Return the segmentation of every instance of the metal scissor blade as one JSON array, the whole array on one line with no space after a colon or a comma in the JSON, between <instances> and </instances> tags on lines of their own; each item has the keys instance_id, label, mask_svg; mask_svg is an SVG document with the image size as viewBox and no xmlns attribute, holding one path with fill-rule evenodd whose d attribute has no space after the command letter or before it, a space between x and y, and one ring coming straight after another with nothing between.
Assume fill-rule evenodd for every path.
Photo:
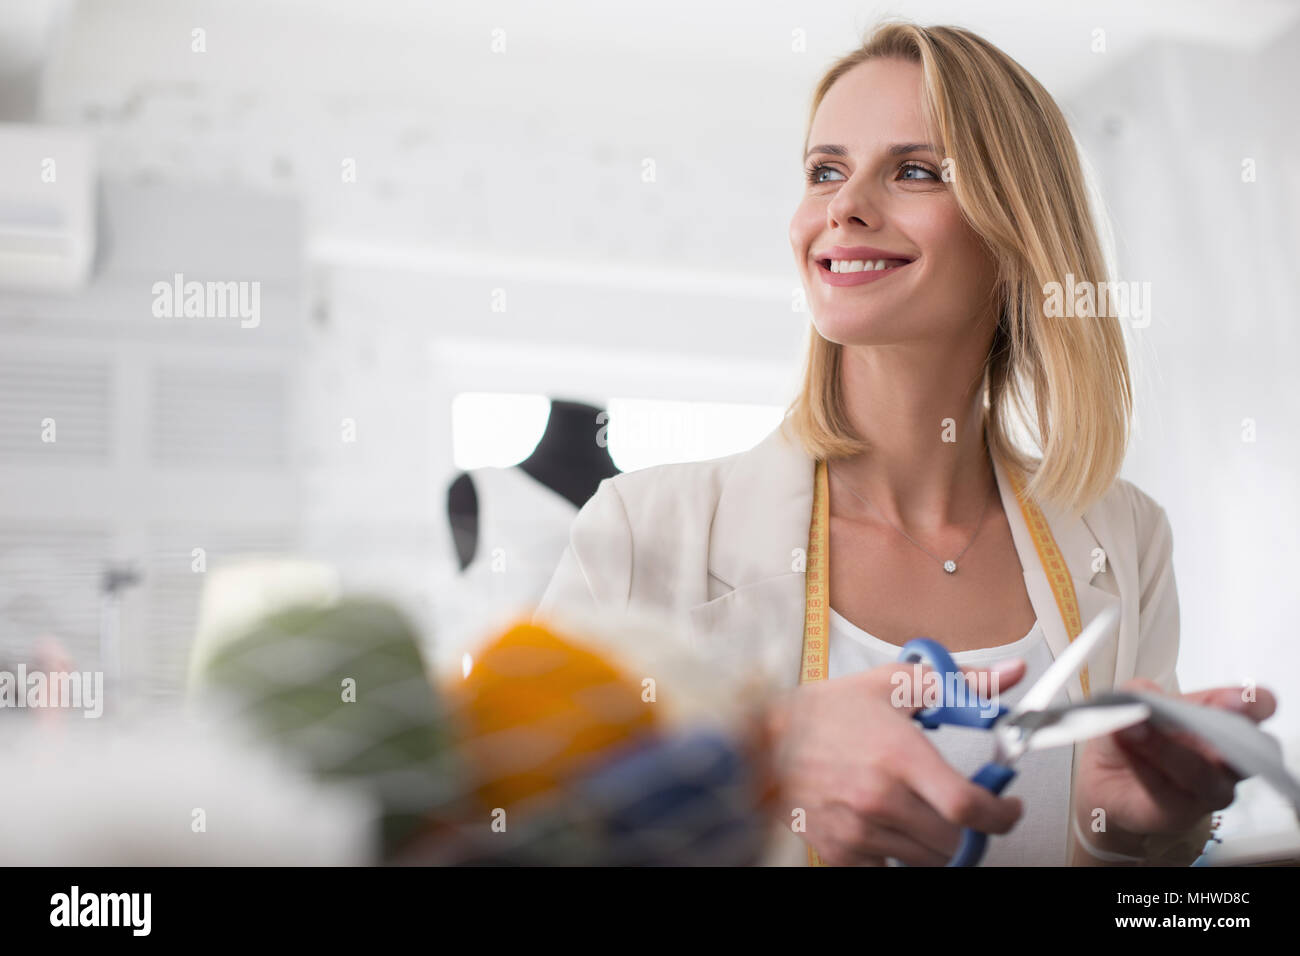
<instances>
[{"instance_id":1,"label":"metal scissor blade","mask_svg":"<svg viewBox=\"0 0 1300 956\"><path fill-rule=\"evenodd\" d=\"M1030 711L1044 710L1048 707L1060 691L1081 669L1090 655L1110 634L1119 617L1118 604L1113 604L1094 618L1069 645L1011 711L1010 716Z\"/></svg>"},{"instance_id":2,"label":"metal scissor blade","mask_svg":"<svg viewBox=\"0 0 1300 956\"><path fill-rule=\"evenodd\" d=\"M1151 709L1142 703L1109 703L1099 702L1081 704L1024 714L1020 719L1010 718L1006 722L1008 730L1018 727L1024 731L1023 745L1026 750L1036 750L1072 744L1108 734L1151 718Z\"/></svg>"}]
</instances>

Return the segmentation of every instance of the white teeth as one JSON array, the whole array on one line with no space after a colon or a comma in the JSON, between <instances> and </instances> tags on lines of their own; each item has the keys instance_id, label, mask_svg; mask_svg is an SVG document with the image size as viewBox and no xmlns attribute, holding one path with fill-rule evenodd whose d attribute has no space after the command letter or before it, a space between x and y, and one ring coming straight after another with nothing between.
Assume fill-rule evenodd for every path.
<instances>
[{"instance_id":1,"label":"white teeth","mask_svg":"<svg viewBox=\"0 0 1300 956\"><path fill-rule=\"evenodd\" d=\"M878 271L887 268L890 260L837 260L831 259L830 268L833 273L846 273L864 271Z\"/></svg>"}]
</instances>

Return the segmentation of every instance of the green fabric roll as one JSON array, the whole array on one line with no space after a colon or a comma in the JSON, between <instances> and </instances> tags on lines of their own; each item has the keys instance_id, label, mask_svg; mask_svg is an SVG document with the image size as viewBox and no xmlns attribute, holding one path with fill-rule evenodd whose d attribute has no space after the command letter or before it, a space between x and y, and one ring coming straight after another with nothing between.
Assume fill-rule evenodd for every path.
<instances>
[{"instance_id":1,"label":"green fabric roll","mask_svg":"<svg viewBox=\"0 0 1300 956\"><path fill-rule=\"evenodd\" d=\"M415 635L403 615L385 602L350 598L330 607L294 607L272 614L225 644L210 660L202 675L202 693L222 701L259 739L290 755L323 781L355 783L372 792L382 809L381 838L385 857L416 833L430 813L454 811L455 797L463 791L451 725L428 675Z\"/></svg>"}]
</instances>

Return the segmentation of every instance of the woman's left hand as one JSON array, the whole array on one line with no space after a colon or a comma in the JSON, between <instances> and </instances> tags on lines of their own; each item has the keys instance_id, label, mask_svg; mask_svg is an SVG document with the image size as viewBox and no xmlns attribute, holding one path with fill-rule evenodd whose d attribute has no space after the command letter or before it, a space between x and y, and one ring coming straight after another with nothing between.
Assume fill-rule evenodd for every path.
<instances>
[{"instance_id":1,"label":"woman's left hand","mask_svg":"<svg viewBox=\"0 0 1300 956\"><path fill-rule=\"evenodd\" d=\"M1239 776L1223 763L1215 750L1192 734L1164 731L1147 722L1087 742L1083 749L1072 811L1092 844L1100 848L1125 852L1144 835L1173 833L1191 828L1202 816L1230 805ZM1277 707L1274 695L1266 689L1257 687L1254 700L1245 701L1242 686L1214 688L1178 695L1183 701L1238 712L1258 723L1272 715ZM1152 681L1140 678L1128 681L1118 690L1137 690L1160 694L1164 691ZM1097 809L1103 810L1105 831L1095 832L1090 825Z\"/></svg>"}]
</instances>

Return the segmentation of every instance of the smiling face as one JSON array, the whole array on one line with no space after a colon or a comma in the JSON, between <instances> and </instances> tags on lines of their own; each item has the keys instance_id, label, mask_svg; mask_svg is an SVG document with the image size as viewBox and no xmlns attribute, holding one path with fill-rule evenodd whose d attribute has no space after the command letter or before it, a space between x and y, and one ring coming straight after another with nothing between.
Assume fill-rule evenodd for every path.
<instances>
[{"instance_id":1,"label":"smiling face","mask_svg":"<svg viewBox=\"0 0 1300 956\"><path fill-rule=\"evenodd\" d=\"M984 243L964 220L949 184L942 181L942 158L927 145L922 109L922 72L920 64L900 59L875 59L859 64L837 80L819 104L809 133L805 191L790 223L790 240L818 332L826 339L845 345L873 345L967 335L992 320L995 265Z\"/></svg>"}]
</instances>

